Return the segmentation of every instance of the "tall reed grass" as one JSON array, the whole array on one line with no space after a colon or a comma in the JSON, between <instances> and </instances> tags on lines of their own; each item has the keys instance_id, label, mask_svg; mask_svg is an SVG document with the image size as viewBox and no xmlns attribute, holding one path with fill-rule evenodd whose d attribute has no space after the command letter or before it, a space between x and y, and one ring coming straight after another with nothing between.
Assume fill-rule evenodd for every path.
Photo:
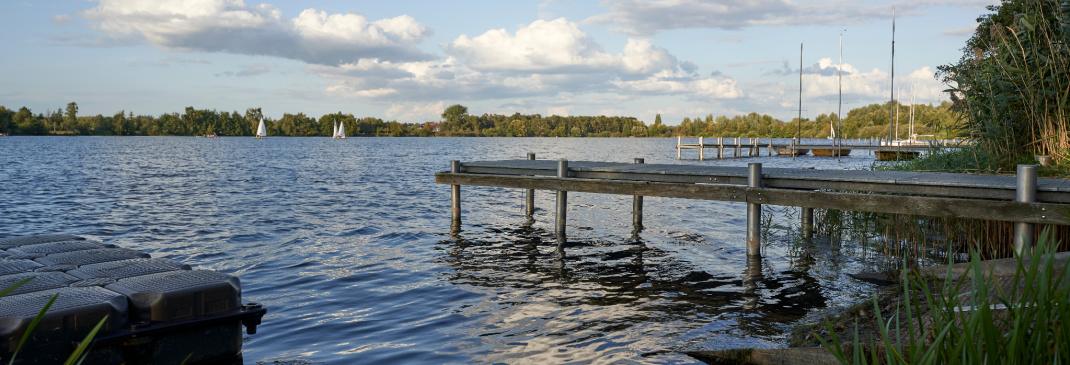
<instances>
[{"instance_id":1,"label":"tall reed grass","mask_svg":"<svg viewBox=\"0 0 1070 365\"><path fill-rule=\"evenodd\" d=\"M994 162L1005 169L1013 167L1016 161L1036 155L1052 155L1056 161L1065 161L1070 155L1070 136L1067 131L1070 114L1070 20L1070 0L1010 0L987 8L995 13L978 18L978 27L963 49L963 56L957 63L940 66L938 76L951 87L949 92L957 110L962 112L964 126L981 155L994 157Z\"/></svg>"},{"instance_id":2,"label":"tall reed grass","mask_svg":"<svg viewBox=\"0 0 1070 365\"><path fill-rule=\"evenodd\" d=\"M997 276L985 266L979 253L973 251L968 269L956 280L949 264L943 281L931 281L929 277L916 273L904 274L902 282L903 304L892 313L884 312L875 297L873 303L875 319L871 326L875 335L867 341L859 336L859 327L856 321L853 343L849 344L840 339L831 323L826 321L830 337L818 336L819 340L843 364L949 364L972 363L1027 364L1058 364L1070 361L1070 279L1070 270L1056 268L1053 252L1056 246L1050 235L1044 232L1029 260L1016 256L1017 267L1014 276L1008 280Z\"/></svg>"}]
</instances>

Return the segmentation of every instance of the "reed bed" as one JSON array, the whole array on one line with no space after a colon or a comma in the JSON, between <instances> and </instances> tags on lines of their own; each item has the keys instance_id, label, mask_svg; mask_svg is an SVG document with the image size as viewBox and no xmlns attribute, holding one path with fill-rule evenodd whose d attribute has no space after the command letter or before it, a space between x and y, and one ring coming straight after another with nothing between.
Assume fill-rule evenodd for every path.
<instances>
[{"instance_id":1,"label":"reed bed","mask_svg":"<svg viewBox=\"0 0 1070 365\"><path fill-rule=\"evenodd\" d=\"M1070 356L1070 270L1057 269L1053 253L1058 245L1045 230L1029 261L1017 256L1016 271L1012 277L1000 276L986 267L980 254L975 251L970 254L970 264L964 273L956 279L949 264L942 280L934 280L929 276L906 270L901 281L901 301L890 308L888 304L881 304L875 295L872 304L873 316L868 324L855 321L852 343L841 339L831 322L826 319L827 335L818 335L818 339L843 364L935 364L960 363L1056 364L1068 362ZM870 334L865 337L860 335L860 327Z\"/></svg>"},{"instance_id":2,"label":"reed bed","mask_svg":"<svg viewBox=\"0 0 1070 365\"><path fill-rule=\"evenodd\" d=\"M872 255L882 258L884 263L890 268L916 267L927 263L952 261L961 262L969 259L969 252L976 252L984 259L1008 258L1013 256L1013 222L980 220L949 217L931 217L814 209L814 235L828 238L835 243L846 239L858 242L867 256ZM1052 225L1035 225L1035 232L1047 231L1054 242L1057 251L1070 251L1070 226Z\"/></svg>"}]
</instances>

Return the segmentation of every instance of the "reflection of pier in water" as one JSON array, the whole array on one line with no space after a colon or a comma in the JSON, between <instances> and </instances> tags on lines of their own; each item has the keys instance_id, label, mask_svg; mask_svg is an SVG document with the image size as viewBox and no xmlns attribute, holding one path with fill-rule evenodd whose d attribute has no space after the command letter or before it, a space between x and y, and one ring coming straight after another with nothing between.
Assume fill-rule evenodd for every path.
<instances>
[{"instance_id":1,"label":"reflection of pier in water","mask_svg":"<svg viewBox=\"0 0 1070 365\"><path fill-rule=\"evenodd\" d=\"M533 219L516 227L475 227L478 233L453 232L452 238L439 242L444 249L441 261L452 269L443 276L452 284L494 294L490 301L474 305L473 314L487 317L477 332L482 341L501 342L495 346L509 346L535 337L558 336L557 346L565 347L597 338L618 336L622 332L647 331L648 326L676 326L669 333L679 334L711 322L722 321L727 335L773 337L783 334L783 326L801 318L811 310L826 307L826 301L816 279L809 274L810 258L804 254L788 269L777 272L763 266L761 256L747 256L746 269L736 273L708 273L658 248L649 246L638 231L617 243L589 239L571 240L532 226ZM532 355L549 349L543 348L526 354Z\"/></svg>"}]
</instances>

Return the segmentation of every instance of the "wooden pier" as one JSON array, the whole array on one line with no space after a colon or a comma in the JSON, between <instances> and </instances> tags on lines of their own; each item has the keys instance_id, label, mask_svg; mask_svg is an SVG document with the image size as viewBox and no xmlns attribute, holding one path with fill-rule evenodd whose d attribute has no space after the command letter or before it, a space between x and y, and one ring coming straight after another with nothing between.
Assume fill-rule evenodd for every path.
<instances>
[{"instance_id":1,"label":"wooden pier","mask_svg":"<svg viewBox=\"0 0 1070 365\"><path fill-rule=\"evenodd\" d=\"M716 159L725 159L727 151L732 152L731 157L736 158L760 156L763 148L768 156L779 155L803 155L813 150L815 155L826 156L845 156L852 150L862 150L873 151L875 155L890 158L903 158L907 156L913 157L936 148L952 148L958 146L959 141L932 141L932 143L923 142L891 141L878 138L874 139L853 139L829 140L829 144L802 143L797 140L792 139L787 142L774 143L775 138L746 138L742 137L732 138L711 138L697 137L698 143L683 143L683 137L678 137L676 148L678 153L676 159L682 159L682 151L686 149L697 149L699 153L699 160L705 160L705 149L714 149Z\"/></svg>"},{"instance_id":2,"label":"wooden pier","mask_svg":"<svg viewBox=\"0 0 1070 365\"><path fill-rule=\"evenodd\" d=\"M748 203L747 255L760 255L760 204L802 207L802 232L809 237L813 223L813 208L912 215L953 217L1016 222L1014 237L1015 251L1022 252L1033 243L1033 224L1070 225L1070 179L1037 179L1035 165L1019 165L1017 176L1000 176L921 172L763 168L760 163L752 163L747 167L702 166L666 164L645 164L641 159L628 163L552 160L535 160L532 153L524 160L452 162L450 171L436 173L436 183L452 185L453 226L459 227L461 219L461 185L528 189L526 214L533 215L534 190L548 190L557 192L556 233L564 234L567 222L567 193L574 192L634 195L633 212L636 227L642 227L642 197L646 196L738 202Z\"/></svg>"}]
</instances>

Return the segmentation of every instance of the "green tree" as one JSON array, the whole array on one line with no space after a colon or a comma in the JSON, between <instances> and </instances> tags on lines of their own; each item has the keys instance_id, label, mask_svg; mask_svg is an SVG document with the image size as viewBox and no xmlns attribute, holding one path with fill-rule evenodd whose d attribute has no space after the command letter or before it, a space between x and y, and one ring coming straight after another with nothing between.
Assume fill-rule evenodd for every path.
<instances>
[{"instance_id":1,"label":"green tree","mask_svg":"<svg viewBox=\"0 0 1070 365\"><path fill-rule=\"evenodd\" d=\"M66 112L64 115L64 121L68 127L64 129L70 130L74 128L77 124L77 116L79 108L76 102L69 102L66 107Z\"/></svg>"},{"instance_id":2,"label":"green tree","mask_svg":"<svg viewBox=\"0 0 1070 365\"><path fill-rule=\"evenodd\" d=\"M450 130L461 130L460 124L463 123L468 115L468 108L460 104L456 104L445 109L441 116L445 120L444 127Z\"/></svg>"},{"instance_id":3,"label":"green tree","mask_svg":"<svg viewBox=\"0 0 1070 365\"><path fill-rule=\"evenodd\" d=\"M13 117L15 112L3 106L0 106L0 133L10 133L14 130Z\"/></svg>"}]
</instances>

